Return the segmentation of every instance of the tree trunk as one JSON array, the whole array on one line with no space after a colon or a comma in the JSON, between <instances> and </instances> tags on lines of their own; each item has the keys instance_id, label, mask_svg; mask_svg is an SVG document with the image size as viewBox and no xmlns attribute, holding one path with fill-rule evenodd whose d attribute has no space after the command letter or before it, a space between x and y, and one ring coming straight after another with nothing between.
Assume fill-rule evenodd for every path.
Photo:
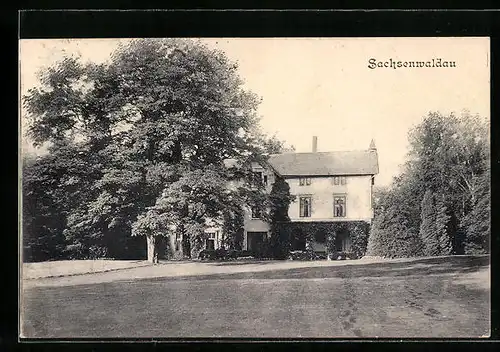
<instances>
[{"instance_id":1,"label":"tree trunk","mask_svg":"<svg viewBox=\"0 0 500 352\"><path fill-rule=\"evenodd\" d=\"M147 261L153 264L158 263L158 255L156 245L156 238L153 236L147 236Z\"/></svg>"}]
</instances>

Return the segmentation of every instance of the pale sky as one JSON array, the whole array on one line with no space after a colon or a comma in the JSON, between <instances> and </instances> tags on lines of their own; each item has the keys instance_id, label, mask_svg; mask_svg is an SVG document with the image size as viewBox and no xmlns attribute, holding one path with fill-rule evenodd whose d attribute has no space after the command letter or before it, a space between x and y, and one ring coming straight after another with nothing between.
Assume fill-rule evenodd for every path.
<instances>
[{"instance_id":1,"label":"pale sky","mask_svg":"<svg viewBox=\"0 0 500 352\"><path fill-rule=\"evenodd\" d=\"M318 151L367 149L373 137L378 149L380 172L376 179L376 185L387 185L399 171L399 165L403 163L408 146L407 133L412 126L419 123L429 111L438 111L444 114L466 110L490 118L490 91L489 38L459 38L260 38L256 39L236 38L202 39L207 45L223 50L231 60L239 62L239 75L245 80L245 87L263 98L259 111L262 129L269 134L276 133L278 137L295 146L297 152L310 152L312 136L318 136ZM119 42L115 39L51 40L20 40L21 94L37 83L36 71L58 60L63 53L80 55L84 61L104 62ZM437 59L456 62L456 68L368 68L370 58L380 61L429 61Z\"/></svg>"}]
</instances>

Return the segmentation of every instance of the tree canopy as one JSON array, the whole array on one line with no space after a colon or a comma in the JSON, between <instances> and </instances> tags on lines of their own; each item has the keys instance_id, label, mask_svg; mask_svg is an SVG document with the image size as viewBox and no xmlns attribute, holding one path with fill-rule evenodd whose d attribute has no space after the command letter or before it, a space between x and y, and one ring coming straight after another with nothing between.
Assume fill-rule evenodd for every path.
<instances>
[{"instance_id":1,"label":"tree canopy","mask_svg":"<svg viewBox=\"0 0 500 352\"><path fill-rule=\"evenodd\" d=\"M489 222L491 197L489 184L490 180L489 161L490 156L489 133L489 122L485 119L465 111L460 115L451 114L447 116L432 111L409 133L410 149L402 174L395 178L391 186L380 194L370 238L370 247L372 255L391 256L409 256L422 254L433 255L443 254L484 253L489 251L488 246L490 234ZM401 250L395 250L388 244L391 240L400 242L399 233L405 233L408 238L402 242L407 247L401 246ZM421 241L421 246L417 245Z\"/></svg>"},{"instance_id":2,"label":"tree canopy","mask_svg":"<svg viewBox=\"0 0 500 352\"><path fill-rule=\"evenodd\" d=\"M131 235L155 236L179 228L179 224L199 241L204 217L218 215L235 204L224 186L231 177L224 165L224 160L230 158L238 160L245 178L249 175L251 160L265 160L267 154L277 152L284 145L275 138L268 138L259 130L257 110L260 99L254 94L243 89L243 82L237 74L237 65L229 60L224 53L190 40L166 39L139 39L118 47L105 64L83 63L76 58L67 57L40 73L41 87L32 88L24 98L29 137L36 145L49 144L49 155L37 161L33 167L61 171L60 177L28 179L25 185L31 190L38 188L60 193L46 210L50 212L56 211L55 204L64 200L61 223L55 232L64 232L67 254L74 257L91 256L91 246L99 246L99 255L123 256ZM25 192L29 204L31 192Z\"/></svg>"}]
</instances>

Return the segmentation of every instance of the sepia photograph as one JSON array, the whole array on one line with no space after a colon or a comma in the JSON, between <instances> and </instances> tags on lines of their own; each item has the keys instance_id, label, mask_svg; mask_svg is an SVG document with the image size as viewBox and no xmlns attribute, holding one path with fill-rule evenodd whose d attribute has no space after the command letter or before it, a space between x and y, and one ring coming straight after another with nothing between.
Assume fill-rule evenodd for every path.
<instances>
[{"instance_id":1,"label":"sepia photograph","mask_svg":"<svg viewBox=\"0 0 500 352\"><path fill-rule=\"evenodd\" d=\"M491 336L490 249L491 226L490 155L490 39L486 37L372 37L270 38L175 38L19 39L19 194L19 339L145 338L266 339L486 338Z\"/></svg>"}]
</instances>

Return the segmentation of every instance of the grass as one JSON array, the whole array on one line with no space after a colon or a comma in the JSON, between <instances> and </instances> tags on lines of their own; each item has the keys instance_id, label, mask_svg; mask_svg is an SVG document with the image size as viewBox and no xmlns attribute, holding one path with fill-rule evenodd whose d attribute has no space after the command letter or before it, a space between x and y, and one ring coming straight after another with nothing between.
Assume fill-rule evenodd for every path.
<instances>
[{"instance_id":1,"label":"grass","mask_svg":"<svg viewBox=\"0 0 500 352\"><path fill-rule=\"evenodd\" d=\"M263 265L260 271L228 272L185 276L169 276L66 286L37 286L25 288L23 295L23 333L25 337L140 337L338 337L478 337L489 334L489 257L446 257L399 262L370 263L366 264L301 267L279 268L271 264ZM212 268L232 268L229 264Z\"/></svg>"}]
</instances>

